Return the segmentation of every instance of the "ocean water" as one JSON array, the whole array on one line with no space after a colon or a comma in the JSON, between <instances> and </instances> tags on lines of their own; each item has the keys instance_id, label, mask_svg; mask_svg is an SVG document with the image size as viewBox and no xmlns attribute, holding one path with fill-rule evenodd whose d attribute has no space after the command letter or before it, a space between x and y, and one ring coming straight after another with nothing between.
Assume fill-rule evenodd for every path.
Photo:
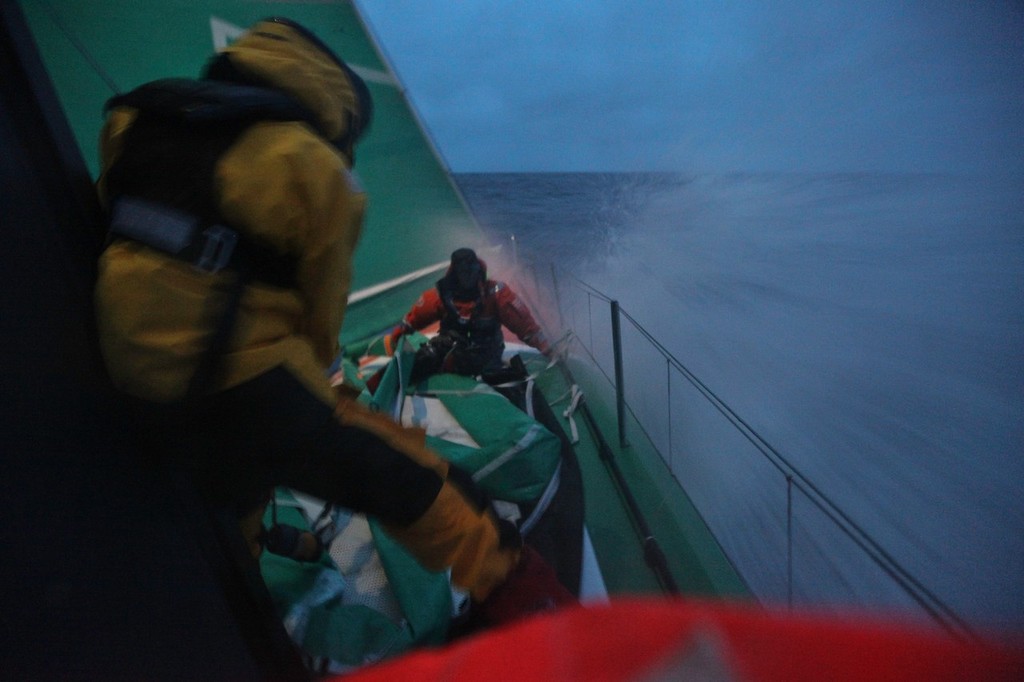
<instances>
[{"instance_id":1,"label":"ocean water","mask_svg":"<svg viewBox=\"0 0 1024 682\"><path fill-rule=\"evenodd\" d=\"M611 297L931 591L975 626L1024 630L1024 178L940 175L888 175L461 174L455 177L481 224L497 238L515 234L521 253L541 261L552 260ZM785 546L780 538L786 515L785 487L764 460L723 457L681 462L677 473L746 580L765 601L787 600ZM797 499L794 601L911 608L905 596L851 544L817 522L809 504ZM731 437L695 429L679 450L700 445L715 452L713 439Z\"/></svg>"}]
</instances>

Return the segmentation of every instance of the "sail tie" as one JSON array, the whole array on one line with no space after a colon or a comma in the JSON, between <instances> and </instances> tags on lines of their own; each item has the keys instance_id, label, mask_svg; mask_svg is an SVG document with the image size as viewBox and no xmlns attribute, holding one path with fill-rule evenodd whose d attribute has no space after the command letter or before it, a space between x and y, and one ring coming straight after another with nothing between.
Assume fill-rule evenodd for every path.
<instances>
[{"instance_id":1,"label":"sail tie","mask_svg":"<svg viewBox=\"0 0 1024 682\"><path fill-rule=\"evenodd\" d=\"M534 423L520 440L507 450L496 457L490 462L475 473L472 477L475 482L479 482L495 471L521 452L529 448L536 439L540 436L540 432L544 427L538 423Z\"/></svg>"},{"instance_id":2,"label":"sail tie","mask_svg":"<svg viewBox=\"0 0 1024 682\"><path fill-rule=\"evenodd\" d=\"M574 415L583 397L583 393L577 384L573 384L571 388L571 398L568 406L563 413L563 417L567 419L570 427L571 435L571 443L575 444L579 442L578 428L574 419Z\"/></svg>"},{"instance_id":3,"label":"sail tie","mask_svg":"<svg viewBox=\"0 0 1024 682\"><path fill-rule=\"evenodd\" d=\"M521 524L519 528L521 535L525 536L530 532L546 511L558 490L560 485L560 477L562 465L562 461L559 461L555 471L529 517Z\"/></svg>"}]
</instances>

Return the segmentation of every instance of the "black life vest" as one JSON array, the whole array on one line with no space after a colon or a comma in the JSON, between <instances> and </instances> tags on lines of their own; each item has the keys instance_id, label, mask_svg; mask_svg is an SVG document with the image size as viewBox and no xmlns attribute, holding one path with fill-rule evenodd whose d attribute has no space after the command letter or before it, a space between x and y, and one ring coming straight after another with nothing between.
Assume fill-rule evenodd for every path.
<instances>
[{"instance_id":1,"label":"black life vest","mask_svg":"<svg viewBox=\"0 0 1024 682\"><path fill-rule=\"evenodd\" d=\"M282 253L225 223L220 213L215 170L219 160L246 129L260 121L301 121L313 124L312 114L285 94L272 89L215 81L167 79L152 82L108 101L107 109L128 105L139 113L125 134L121 154L107 171L106 182L111 201L110 240L131 239L211 273L227 268L237 273L230 285L215 294L210 306L212 315L206 347L182 402L188 409L214 382L232 334L244 291L252 280L282 288L295 288L299 254Z\"/></svg>"},{"instance_id":2,"label":"black life vest","mask_svg":"<svg viewBox=\"0 0 1024 682\"><path fill-rule=\"evenodd\" d=\"M228 267L244 262L251 278L279 287L294 287L297 267L297 254L281 254L227 225L221 217L215 179L216 164L246 129L260 121L301 121L314 124L313 115L289 96L272 89L212 81L181 79L156 80L108 101L106 110L123 105L139 110L138 116L125 135L122 153L107 172L106 181L112 209L111 237L133 239L199 266L225 244L210 244L227 234L232 257ZM159 238L177 230L182 233L177 243Z\"/></svg>"},{"instance_id":3,"label":"black life vest","mask_svg":"<svg viewBox=\"0 0 1024 682\"><path fill-rule=\"evenodd\" d=\"M472 301L473 307L469 318L462 315L455 303L456 292L445 277L437 282L437 288L446 313L440 321L440 332L453 332L461 336L468 345L481 347L498 344L499 350L504 347L500 319L495 315L486 314L485 305L486 292L481 284L475 297ZM463 303L466 299L459 298Z\"/></svg>"}]
</instances>

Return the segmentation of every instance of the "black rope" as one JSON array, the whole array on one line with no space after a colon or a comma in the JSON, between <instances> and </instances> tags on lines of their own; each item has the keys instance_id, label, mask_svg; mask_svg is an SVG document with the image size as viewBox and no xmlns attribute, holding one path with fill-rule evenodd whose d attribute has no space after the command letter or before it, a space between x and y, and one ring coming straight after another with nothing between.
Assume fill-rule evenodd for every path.
<instances>
[{"instance_id":1,"label":"black rope","mask_svg":"<svg viewBox=\"0 0 1024 682\"><path fill-rule=\"evenodd\" d=\"M185 402L191 405L208 391L215 388L223 370L223 360L230 346L230 342L234 333L242 299L250 279L249 266L242 264L236 269L232 280L226 284L226 290L215 288L207 303L212 310L207 311L213 316L203 352L187 388Z\"/></svg>"},{"instance_id":2,"label":"black rope","mask_svg":"<svg viewBox=\"0 0 1024 682\"><path fill-rule=\"evenodd\" d=\"M667 559L658 541L655 537L641 509L615 459L614 454L607 442L588 407L584 398L579 405L589 428L597 441L599 455L610 472L639 535L642 540L642 546L645 562L655 575L664 591L671 595L679 595L679 588L669 568ZM570 384L576 384L569 369L562 363L558 363Z\"/></svg>"}]
</instances>

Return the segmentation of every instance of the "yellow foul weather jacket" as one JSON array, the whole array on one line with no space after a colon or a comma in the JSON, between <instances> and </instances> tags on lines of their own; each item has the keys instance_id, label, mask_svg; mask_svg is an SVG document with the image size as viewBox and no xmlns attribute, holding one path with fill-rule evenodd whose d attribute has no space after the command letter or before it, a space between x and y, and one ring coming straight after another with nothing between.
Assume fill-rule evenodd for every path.
<instances>
[{"instance_id":1,"label":"yellow foul weather jacket","mask_svg":"<svg viewBox=\"0 0 1024 682\"><path fill-rule=\"evenodd\" d=\"M353 74L312 37L287 22L268 20L257 24L222 53L221 63L229 63L235 77L284 93L310 115L301 120L253 120L241 129L208 168L217 217L268 252L293 259L295 275L286 287L255 279L245 286L234 329L212 392L216 393L245 384L269 371L284 368L312 395L331 408L340 424L372 434L392 449L426 467L429 475L445 480L432 504L412 524L391 525L394 533L429 569L452 568L453 581L480 601L505 578L520 550L501 541L492 511L481 509L447 478L448 465L422 445L422 436L381 420L351 401L340 401L324 372L334 358L352 276L353 255L360 235L366 198L351 175L353 128L363 124ZM211 323L210 303L235 275L231 271L199 272L192 264L132 239L114 239L101 255L95 301L101 348L112 380L124 393L158 404L181 400L207 346ZM130 148L140 109L115 102L101 135L102 175L98 187L102 200L112 207L119 195L115 169ZM345 456L366 457L366 453L352 452Z\"/></svg>"}]
</instances>

